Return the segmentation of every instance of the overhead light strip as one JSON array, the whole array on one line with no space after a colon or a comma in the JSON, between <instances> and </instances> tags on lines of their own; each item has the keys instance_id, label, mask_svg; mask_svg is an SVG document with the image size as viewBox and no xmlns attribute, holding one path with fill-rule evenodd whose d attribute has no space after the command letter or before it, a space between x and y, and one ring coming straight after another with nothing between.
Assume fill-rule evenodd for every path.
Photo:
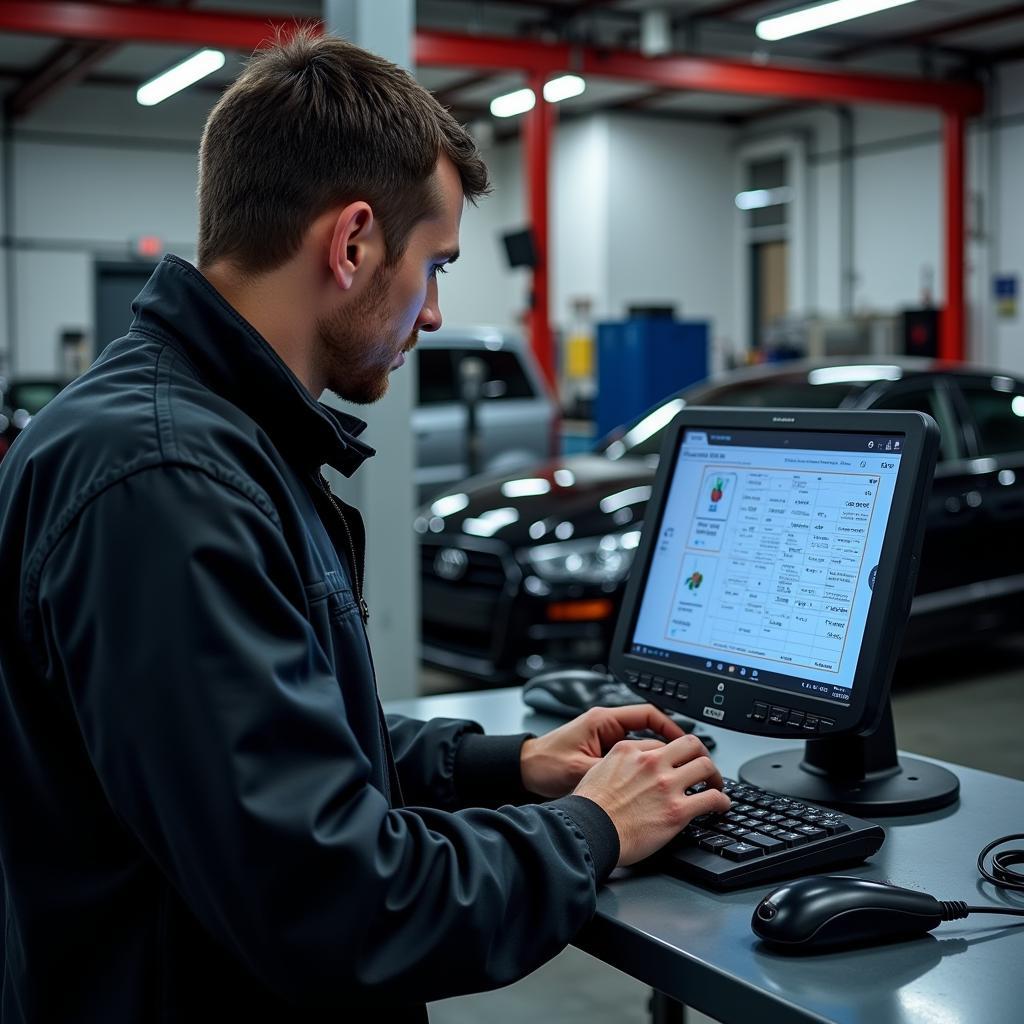
<instances>
[{"instance_id":1,"label":"overhead light strip","mask_svg":"<svg viewBox=\"0 0 1024 1024\"><path fill-rule=\"evenodd\" d=\"M756 36L767 41L774 41L823 28L857 18L910 3L917 0L832 0L825 3L803 8L759 21L755 27Z\"/></svg>"},{"instance_id":2,"label":"overhead light strip","mask_svg":"<svg viewBox=\"0 0 1024 1024\"><path fill-rule=\"evenodd\" d=\"M137 102L144 106L153 106L223 67L225 63L225 56L223 52L211 49L204 49L145 83L137 91Z\"/></svg>"},{"instance_id":3,"label":"overhead light strip","mask_svg":"<svg viewBox=\"0 0 1024 1024\"><path fill-rule=\"evenodd\" d=\"M531 88L522 88L495 98L490 105L490 112L496 117L510 117L529 112L536 104L536 95ZM550 80L543 87L544 99L550 103L556 103L584 93L586 86L584 79L577 75L567 74Z\"/></svg>"}]
</instances>

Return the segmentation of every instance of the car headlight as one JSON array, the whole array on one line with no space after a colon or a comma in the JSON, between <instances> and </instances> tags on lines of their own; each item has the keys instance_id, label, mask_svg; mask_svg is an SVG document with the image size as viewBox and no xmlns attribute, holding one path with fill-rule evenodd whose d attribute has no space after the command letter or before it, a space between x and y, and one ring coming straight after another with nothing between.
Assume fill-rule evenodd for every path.
<instances>
[{"instance_id":1,"label":"car headlight","mask_svg":"<svg viewBox=\"0 0 1024 1024\"><path fill-rule=\"evenodd\" d=\"M586 583L617 583L625 578L632 563L640 538L640 531L635 528L629 531L542 545L524 551L525 558L533 572L543 580L553 583L581 582Z\"/></svg>"}]
</instances>

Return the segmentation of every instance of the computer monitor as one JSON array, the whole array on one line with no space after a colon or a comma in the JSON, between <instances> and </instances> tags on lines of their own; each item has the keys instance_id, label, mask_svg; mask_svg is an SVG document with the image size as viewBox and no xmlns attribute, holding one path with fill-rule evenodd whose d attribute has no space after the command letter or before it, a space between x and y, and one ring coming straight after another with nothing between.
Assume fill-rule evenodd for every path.
<instances>
[{"instance_id":1,"label":"computer monitor","mask_svg":"<svg viewBox=\"0 0 1024 1024\"><path fill-rule=\"evenodd\" d=\"M897 757L888 689L914 590L926 503L937 454L938 431L934 421L922 413L683 408L667 430L640 543L617 622L610 660L613 673L651 703L725 728L777 738L806 738L806 746L753 759L740 768L740 779L775 792L851 811L879 814L917 813L953 802L959 790L955 775L926 762Z\"/></svg>"}]
</instances>

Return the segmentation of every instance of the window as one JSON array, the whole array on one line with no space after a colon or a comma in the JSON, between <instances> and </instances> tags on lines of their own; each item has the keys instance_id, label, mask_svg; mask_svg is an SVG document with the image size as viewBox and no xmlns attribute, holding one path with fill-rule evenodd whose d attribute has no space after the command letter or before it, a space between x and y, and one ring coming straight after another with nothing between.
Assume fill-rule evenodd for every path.
<instances>
[{"instance_id":1,"label":"window","mask_svg":"<svg viewBox=\"0 0 1024 1024\"><path fill-rule=\"evenodd\" d=\"M1009 453L1024 452L1024 394L1019 384L1007 378L997 378L1000 388L978 382L964 382L962 390L975 422L981 454L987 456Z\"/></svg>"},{"instance_id":2,"label":"window","mask_svg":"<svg viewBox=\"0 0 1024 1024\"><path fill-rule=\"evenodd\" d=\"M454 360L456 367L463 357L479 358L486 365L482 392L485 399L496 400L525 399L534 398L534 390L515 352L507 349L495 350L483 349L457 349L453 351Z\"/></svg>"},{"instance_id":3,"label":"window","mask_svg":"<svg viewBox=\"0 0 1024 1024\"><path fill-rule=\"evenodd\" d=\"M459 399L451 353L448 349L419 348L418 353L418 379L419 405L426 405L453 402Z\"/></svg>"},{"instance_id":4,"label":"window","mask_svg":"<svg viewBox=\"0 0 1024 1024\"><path fill-rule=\"evenodd\" d=\"M933 386L922 386L911 388L900 388L884 393L870 408L878 410L906 410L926 413L936 420L940 433L939 462L959 457L959 447L957 443L957 430L950 402L944 393L940 394Z\"/></svg>"}]
</instances>

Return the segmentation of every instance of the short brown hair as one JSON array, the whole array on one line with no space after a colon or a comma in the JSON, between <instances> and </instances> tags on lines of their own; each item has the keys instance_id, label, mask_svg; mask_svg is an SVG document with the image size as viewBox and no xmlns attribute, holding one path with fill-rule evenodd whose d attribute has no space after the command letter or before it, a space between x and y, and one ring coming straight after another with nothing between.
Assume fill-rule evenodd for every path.
<instances>
[{"instance_id":1,"label":"short brown hair","mask_svg":"<svg viewBox=\"0 0 1024 1024\"><path fill-rule=\"evenodd\" d=\"M208 117L199 151L199 266L226 258L243 273L256 274L274 269L294 255L312 221L331 206L359 200L368 201L380 223L389 265L399 261L413 226L438 208L430 178L442 153L450 158L460 174L464 196L473 201L490 190L486 168L471 136L440 103L405 70L338 37L320 34L309 26L255 54L244 71L219 100Z\"/></svg>"}]
</instances>

